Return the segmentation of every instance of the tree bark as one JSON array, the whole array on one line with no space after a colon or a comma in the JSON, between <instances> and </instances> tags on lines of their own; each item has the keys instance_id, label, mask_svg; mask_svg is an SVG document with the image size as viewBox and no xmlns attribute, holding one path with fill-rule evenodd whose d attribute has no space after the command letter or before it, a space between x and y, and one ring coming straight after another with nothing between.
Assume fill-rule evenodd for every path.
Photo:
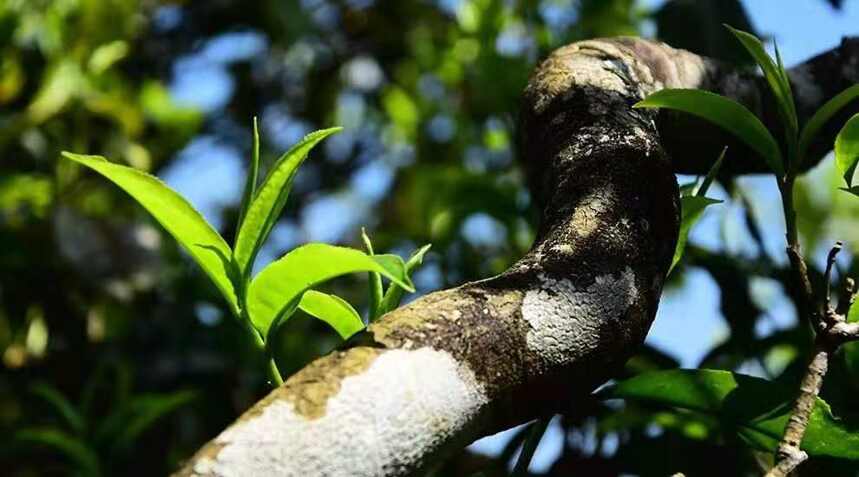
<instances>
[{"instance_id":1,"label":"tree bark","mask_svg":"<svg viewBox=\"0 0 859 477\"><path fill-rule=\"evenodd\" d=\"M390 313L332 353L314 361L260 401L188 461L177 476L277 475L282 476L393 476L419 474L443 457L480 437L570 406L609 378L642 343L654 317L678 233L679 207L675 172L700 173L707 170L725 144L733 145L724 167L728 173L763 172L763 163L720 131L689 116L632 109L633 103L662 88L702 88L739 99L773 125L774 108L760 78L665 44L633 38L580 41L557 50L536 69L525 90L520 112L520 152L532 192L544 214L532 250L500 276L427 295ZM805 118L826 100L859 79L859 41L846 39L840 47L790 71L799 113ZM820 156L835 134L830 127L812 149Z\"/></svg>"}]
</instances>

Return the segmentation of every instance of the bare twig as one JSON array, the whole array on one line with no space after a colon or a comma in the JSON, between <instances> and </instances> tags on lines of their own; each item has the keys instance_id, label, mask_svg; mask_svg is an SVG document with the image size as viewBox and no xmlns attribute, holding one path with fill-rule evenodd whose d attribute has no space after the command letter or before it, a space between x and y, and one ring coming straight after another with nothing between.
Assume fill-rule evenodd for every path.
<instances>
[{"instance_id":1,"label":"bare twig","mask_svg":"<svg viewBox=\"0 0 859 477\"><path fill-rule=\"evenodd\" d=\"M830 251L828 255L824 276L825 288L825 296L827 305L831 302L831 273L837 254L842 250L842 242L838 241L836 243Z\"/></svg>"},{"instance_id":2,"label":"bare twig","mask_svg":"<svg viewBox=\"0 0 859 477\"><path fill-rule=\"evenodd\" d=\"M842 247L842 243L838 241L828 254L824 276L825 284L824 299L816 299L805 264L800 254L798 242L788 244L788 254L791 260L791 264L811 313L809 317L817 333L815 338L814 353L800 384L800 390L785 428L783 437L777 449L775 464L765 477L786 477L808 458L807 453L802 450L800 446L827 371L830 357L842 343L859 339L859 323L846 323L846 313L855 296L855 282L851 279L845 280L845 292L840 299L837 308L832 306L830 291L831 272L837 255Z\"/></svg>"},{"instance_id":3,"label":"bare twig","mask_svg":"<svg viewBox=\"0 0 859 477\"><path fill-rule=\"evenodd\" d=\"M851 306L855 300L857 291L856 286L856 281L849 277L845 279L842 292L839 297L839 301L836 310L837 313L843 316L847 315Z\"/></svg>"},{"instance_id":4,"label":"bare twig","mask_svg":"<svg viewBox=\"0 0 859 477\"><path fill-rule=\"evenodd\" d=\"M767 473L765 477L786 477L800 464L806 460L808 456L800 447L801 442L806 430L811 413L813 409L828 367L828 352L816 346L814 355L802 380L800 387L800 392L795 403L776 454L776 465Z\"/></svg>"}]
</instances>

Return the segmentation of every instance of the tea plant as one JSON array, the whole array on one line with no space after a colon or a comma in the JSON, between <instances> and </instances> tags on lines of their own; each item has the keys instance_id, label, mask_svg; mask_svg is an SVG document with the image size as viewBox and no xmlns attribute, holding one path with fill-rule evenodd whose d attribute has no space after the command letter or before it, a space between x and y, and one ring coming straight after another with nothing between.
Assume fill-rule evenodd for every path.
<instances>
[{"instance_id":1,"label":"tea plant","mask_svg":"<svg viewBox=\"0 0 859 477\"><path fill-rule=\"evenodd\" d=\"M761 42L751 34L727 27L761 68L777 107L778 116L784 130L784 140L777 141L758 118L744 106L728 98L701 90L669 89L656 92L634 106L638 108L664 108L695 115L711 122L733 134L764 160L777 182L781 196L786 229L787 253L794 279L802 296L801 313L807 316L816 332L814 355L803 378L800 393L792 409L785 405L784 396L794 394L782 384L720 370L674 370L645 373L619 383L604 392L604 396L644 401L711 415L728 428L733 428L744 441L754 448L776 452L776 459L767 476L787 475L810 455L859 460L859 434L846 423L835 418L827 404L817 397L830 355L844 343L859 339L859 325L851 321L859 306L851 306L856 292L852 279L846 279L839 304L833 305L830 294L830 275L835 256L840 249L840 242L830 251L823 284L812 285L800 247L793 196L796 178L809 152L809 147L824 124L849 102L859 97L859 85L852 86L829 101L800 129L789 80L777 48L775 61L766 53ZM834 146L836 164L847 185L843 190L859 196L859 190L852 181L859 157L859 115L855 115L841 128ZM681 243L694 214L687 212L688 202L683 202L683 218L681 226Z\"/></svg>"},{"instance_id":2,"label":"tea plant","mask_svg":"<svg viewBox=\"0 0 859 477\"><path fill-rule=\"evenodd\" d=\"M397 307L405 292L415 291L408 274L420 264L430 245L420 248L406 263L398 255L374 254L368 237L363 233L368 252L320 243L311 243L298 247L267 266L253 278L251 272L258 253L282 212L298 169L314 146L342 128L323 129L309 134L281 156L257 188L260 144L257 123L254 119L252 155L240 209L235 243L232 248L183 197L153 176L132 168L112 163L103 157L62 152L64 157L99 173L127 192L169 232L206 273L225 299L233 316L246 328L255 345L269 356L269 373L273 385L280 385L282 378L270 350L271 338L283 323L300 310L329 324L344 340L365 326L357 311L342 298L312 289L324 282L346 274L367 271L370 275L370 302L368 322ZM382 276L391 281L386 291L382 286Z\"/></svg>"}]
</instances>

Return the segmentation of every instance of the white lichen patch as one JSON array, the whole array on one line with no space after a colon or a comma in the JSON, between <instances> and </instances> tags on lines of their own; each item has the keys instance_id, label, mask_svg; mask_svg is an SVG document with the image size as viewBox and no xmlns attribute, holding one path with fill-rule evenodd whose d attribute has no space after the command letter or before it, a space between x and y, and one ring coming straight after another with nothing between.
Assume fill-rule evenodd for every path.
<instances>
[{"instance_id":1,"label":"white lichen patch","mask_svg":"<svg viewBox=\"0 0 859 477\"><path fill-rule=\"evenodd\" d=\"M522 310L523 318L531 325L526 337L527 347L542 357L548 364L562 366L584 353L598 347L599 327L608 320L618 320L635 301L638 295L633 272L628 266L617 278L609 274L596 277L595 282L585 288L578 288L567 279L557 280L541 275L539 287L528 291L523 299Z\"/></svg>"},{"instance_id":2,"label":"white lichen patch","mask_svg":"<svg viewBox=\"0 0 859 477\"><path fill-rule=\"evenodd\" d=\"M487 402L485 392L470 370L447 353L429 348L414 350L392 350L380 354L365 372L345 378L338 393L329 399L323 417L308 419L295 413L292 404L284 400L277 400L268 405L259 415L234 425L219 436L215 442L223 446L216 456L201 467L201 474L213 476L380 476L407 475L409 469L415 469L426 455L468 426Z\"/></svg>"}]
</instances>

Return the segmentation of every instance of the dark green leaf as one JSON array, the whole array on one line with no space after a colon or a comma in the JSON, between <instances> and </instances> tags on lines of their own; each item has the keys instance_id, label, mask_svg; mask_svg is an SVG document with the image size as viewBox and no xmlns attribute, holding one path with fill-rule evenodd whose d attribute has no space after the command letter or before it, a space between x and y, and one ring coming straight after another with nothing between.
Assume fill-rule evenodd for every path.
<instances>
[{"instance_id":1,"label":"dark green leaf","mask_svg":"<svg viewBox=\"0 0 859 477\"><path fill-rule=\"evenodd\" d=\"M792 408L791 403L797 390L758 378L724 371L696 369L659 371L643 374L618 383L603 394L609 398L620 398L647 402L664 406L689 410L716 417L725 429L733 429L752 446L762 450L773 451L777 446ZM812 413L802 447L809 455L833 457L855 460L859 459L859 435L855 426L834 417L828 405L818 397L816 406Z\"/></svg>"},{"instance_id":2,"label":"dark green leaf","mask_svg":"<svg viewBox=\"0 0 859 477\"><path fill-rule=\"evenodd\" d=\"M343 128L331 128L310 133L280 157L267 176L249 206L237 235L235 250L233 256L241 276L247 277L257 253L279 217L285 205L294 178L299 168L312 148L325 138L341 130Z\"/></svg>"},{"instance_id":3,"label":"dark green leaf","mask_svg":"<svg viewBox=\"0 0 859 477\"><path fill-rule=\"evenodd\" d=\"M36 383L29 388L32 394L42 399L52 406L57 412L66 422L73 432L80 434L85 430L85 422L83 417L71 402L64 396L53 386L45 383Z\"/></svg>"},{"instance_id":4,"label":"dark green leaf","mask_svg":"<svg viewBox=\"0 0 859 477\"><path fill-rule=\"evenodd\" d=\"M130 411L128 420L124 421L122 429L112 442L114 449L127 449L131 448L140 435L152 426L161 418L194 400L197 395L192 391L179 391L167 394L149 394L136 396L129 401L128 407Z\"/></svg>"},{"instance_id":5,"label":"dark green leaf","mask_svg":"<svg viewBox=\"0 0 859 477\"><path fill-rule=\"evenodd\" d=\"M358 313L348 302L337 296L308 289L302 296L299 307L304 312L316 318L329 324L344 340L356 333L365 327Z\"/></svg>"},{"instance_id":6,"label":"dark green leaf","mask_svg":"<svg viewBox=\"0 0 859 477\"><path fill-rule=\"evenodd\" d=\"M747 50L761 68L772 92L775 97L779 113L789 135L793 137L798 129L795 107L789 82L783 68L780 64L776 64L766 52L762 43L757 37L746 32L735 29L729 26L725 25Z\"/></svg>"},{"instance_id":7,"label":"dark green leaf","mask_svg":"<svg viewBox=\"0 0 859 477\"><path fill-rule=\"evenodd\" d=\"M819 109L815 113L803 128L799 142L799 152L801 159L805 157L812 142L819 131L837 112L852 101L859 97L859 83L846 89L828 101Z\"/></svg>"},{"instance_id":8,"label":"dark green leaf","mask_svg":"<svg viewBox=\"0 0 859 477\"><path fill-rule=\"evenodd\" d=\"M222 293L234 313L238 316L239 307L231 276L230 248L224 240L184 198L155 177L135 169L111 163L101 156L90 156L63 152L63 156L96 171L110 180L128 193L152 215L189 253L204 270Z\"/></svg>"},{"instance_id":9,"label":"dark green leaf","mask_svg":"<svg viewBox=\"0 0 859 477\"><path fill-rule=\"evenodd\" d=\"M762 156L772 171L780 176L784 174L784 166L778 144L760 120L744 106L734 101L716 94L701 90L683 89L665 89L654 93L634 106L638 108L664 108L677 110L698 116L711 122L733 134Z\"/></svg>"},{"instance_id":10,"label":"dark green leaf","mask_svg":"<svg viewBox=\"0 0 859 477\"><path fill-rule=\"evenodd\" d=\"M98 455L81 440L62 431L50 428L27 428L14 432L12 439L16 446L28 445L45 447L53 450L63 455L74 463L83 475L90 476L96 476L100 474Z\"/></svg>"},{"instance_id":11,"label":"dark green leaf","mask_svg":"<svg viewBox=\"0 0 859 477\"><path fill-rule=\"evenodd\" d=\"M370 256L358 250L318 243L311 243L297 248L264 269L250 284L247 298L251 321L258 330L265 336L274 321L290 308L305 291L321 283L341 275L358 272L377 272L410 291L414 289L405 271L405 265L400 257L389 255L378 255Z\"/></svg>"},{"instance_id":12,"label":"dark green leaf","mask_svg":"<svg viewBox=\"0 0 859 477\"><path fill-rule=\"evenodd\" d=\"M700 196L705 196L710 186L715 179L720 169L725 157L728 146L724 147L716 161L710 169L702 182L700 187L696 191L695 195Z\"/></svg>"},{"instance_id":13,"label":"dark green leaf","mask_svg":"<svg viewBox=\"0 0 859 477\"><path fill-rule=\"evenodd\" d=\"M669 273L670 274L683 255L691 228L696 224L703 214L704 209L708 206L723 201L695 195L697 196L686 196L680 198L681 204L681 223L676 246Z\"/></svg>"},{"instance_id":14,"label":"dark green leaf","mask_svg":"<svg viewBox=\"0 0 859 477\"><path fill-rule=\"evenodd\" d=\"M859 162L859 114L856 114L847 121L836 137L834 148L836 165L839 171L847 183L848 187L852 187L852 180L856 167Z\"/></svg>"}]
</instances>

